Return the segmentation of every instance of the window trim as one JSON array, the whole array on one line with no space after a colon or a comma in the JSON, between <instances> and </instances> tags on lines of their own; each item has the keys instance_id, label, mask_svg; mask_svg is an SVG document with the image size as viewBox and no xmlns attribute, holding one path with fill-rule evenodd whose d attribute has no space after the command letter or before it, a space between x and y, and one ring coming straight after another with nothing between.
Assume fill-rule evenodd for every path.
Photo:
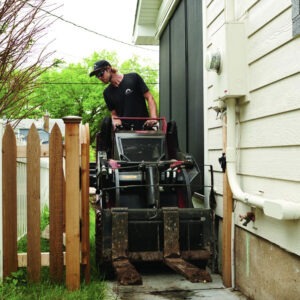
<instances>
[{"instance_id":1,"label":"window trim","mask_svg":"<svg viewBox=\"0 0 300 300\"><path fill-rule=\"evenodd\" d=\"M293 37L297 37L300 36L300 0L292 0L292 31Z\"/></svg>"}]
</instances>

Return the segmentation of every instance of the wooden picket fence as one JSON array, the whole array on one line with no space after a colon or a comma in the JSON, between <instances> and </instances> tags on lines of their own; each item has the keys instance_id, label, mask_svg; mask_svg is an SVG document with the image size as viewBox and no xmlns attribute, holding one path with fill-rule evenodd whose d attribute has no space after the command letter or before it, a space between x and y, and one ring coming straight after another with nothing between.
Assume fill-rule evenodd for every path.
<instances>
[{"instance_id":1,"label":"wooden picket fence","mask_svg":"<svg viewBox=\"0 0 300 300\"><path fill-rule=\"evenodd\" d=\"M72 116L63 118L65 125L65 133L64 142L59 126L55 124L50 134L49 145L40 145L39 136L34 124L30 127L26 146L17 146L14 131L10 125L6 126L2 142L2 189L3 239L3 278L7 277L13 272L17 271L18 267L27 267L28 282L39 282L41 274L41 266L49 266L50 279L54 282L63 282L65 276L66 285L69 290L75 290L80 288L81 274L87 284L90 280L90 254L89 231L89 125L81 125L81 118ZM18 157L26 157L27 163L27 253L17 253L17 161ZM40 239L40 157L49 157L49 193L50 229L49 252L41 254ZM65 233L65 248L64 250L63 237Z\"/></svg>"}]
</instances>

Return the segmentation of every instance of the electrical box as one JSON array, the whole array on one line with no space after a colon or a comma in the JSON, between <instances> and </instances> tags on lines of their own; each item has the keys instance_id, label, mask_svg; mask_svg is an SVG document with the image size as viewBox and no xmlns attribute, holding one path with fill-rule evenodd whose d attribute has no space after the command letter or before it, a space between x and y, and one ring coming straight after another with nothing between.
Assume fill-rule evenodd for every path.
<instances>
[{"instance_id":1,"label":"electrical box","mask_svg":"<svg viewBox=\"0 0 300 300\"><path fill-rule=\"evenodd\" d=\"M211 45L207 52L206 63L206 68L210 71L208 75L211 95L213 100L217 100L219 99L224 100L230 97L238 98L247 95L247 74L246 51L246 42L245 27L244 23L238 23L230 22L223 25L211 38Z\"/></svg>"}]
</instances>

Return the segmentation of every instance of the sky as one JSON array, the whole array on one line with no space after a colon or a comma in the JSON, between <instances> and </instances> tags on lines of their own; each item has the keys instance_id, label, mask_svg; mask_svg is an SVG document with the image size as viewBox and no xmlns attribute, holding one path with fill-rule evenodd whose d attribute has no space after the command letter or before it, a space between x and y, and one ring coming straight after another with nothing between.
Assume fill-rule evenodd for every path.
<instances>
[{"instance_id":1,"label":"sky","mask_svg":"<svg viewBox=\"0 0 300 300\"><path fill-rule=\"evenodd\" d=\"M74 62L81 61L83 57L88 57L95 51L100 51L105 49L111 51L116 51L121 61L131 57L134 54L158 63L158 47L136 46L129 46L124 43L133 44L132 39L137 0L87 0L83 1L67 0L54 0L59 8L52 13L66 20L66 22L58 18L49 30L49 38L52 40L50 49L56 51L55 58L61 58L68 62ZM125 43L118 42L113 40L119 40ZM86 30L80 27L86 28Z\"/></svg>"}]
</instances>

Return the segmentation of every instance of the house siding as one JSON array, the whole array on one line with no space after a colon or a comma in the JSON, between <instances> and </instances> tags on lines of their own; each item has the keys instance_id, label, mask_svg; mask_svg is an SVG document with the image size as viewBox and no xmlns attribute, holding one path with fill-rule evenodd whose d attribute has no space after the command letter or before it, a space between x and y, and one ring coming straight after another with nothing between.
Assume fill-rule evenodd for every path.
<instances>
[{"instance_id":1,"label":"house siding","mask_svg":"<svg viewBox=\"0 0 300 300\"><path fill-rule=\"evenodd\" d=\"M214 39L228 19L228 5L233 4L233 21L244 23L245 27L246 59L246 72L240 73L247 78L246 101L238 105L236 131L237 135L237 173L241 188L247 193L256 194L273 199L278 199L300 203L300 84L300 39L293 36L292 4L291 0L269 1L208 0L203 2L204 24L204 55L212 49ZM289 295L278 299L296 299L300 288L290 288L291 284L299 286L300 280L299 272L300 250L300 220L282 221L265 216L262 210L237 201L234 205L235 209L236 255L236 284L244 292L255 299L277 299L276 289L272 289L270 284L263 288L262 281L274 282L268 279L267 273L271 274L279 272L282 276L280 285L282 295ZM217 195L217 214L221 219L223 215L223 174L217 159L223 154L223 119L212 109L216 104L214 90L216 86L216 72L205 72L205 91L206 137L205 160L215 167L215 187ZM255 211L256 220L245 227L238 217L250 211ZM251 235L251 251L244 248L247 235ZM271 255L272 264L258 259L258 255L265 258L266 254ZM254 280L260 269L269 271L262 273L267 277ZM250 268L253 275L247 279L246 268ZM248 252L251 256L247 266L245 263L245 257ZM294 269L283 268L283 265L289 266L296 262ZM280 258L281 264L275 264ZM277 251L270 251L271 247ZM209 179L208 173L205 179ZM288 282L292 277L292 283Z\"/></svg>"}]
</instances>

